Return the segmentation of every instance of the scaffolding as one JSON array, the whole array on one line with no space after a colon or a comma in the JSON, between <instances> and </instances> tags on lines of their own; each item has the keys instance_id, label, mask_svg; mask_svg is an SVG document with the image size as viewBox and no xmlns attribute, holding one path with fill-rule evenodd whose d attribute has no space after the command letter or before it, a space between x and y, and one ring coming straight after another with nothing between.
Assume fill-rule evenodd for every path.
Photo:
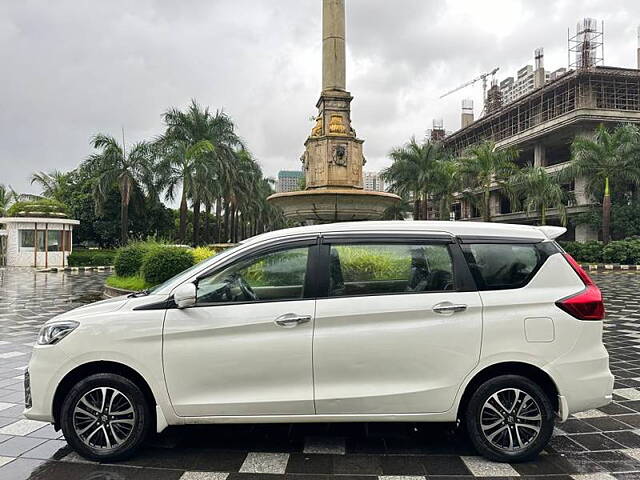
<instances>
[{"instance_id":1,"label":"scaffolding","mask_svg":"<svg viewBox=\"0 0 640 480\"><path fill-rule=\"evenodd\" d=\"M486 140L499 142L523 133L532 128L557 119L580 109L587 109L596 115L598 110L619 111L619 117L624 117L624 112L640 112L640 70L609 67L596 67L586 70L574 70L508 104L449 136L443 142L453 152L458 154L470 146Z\"/></svg>"},{"instance_id":2,"label":"scaffolding","mask_svg":"<svg viewBox=\"0 0 640 480\"><path fill-rule=\"evenodd\" d=\"M599 30L597 20L590 18L584 18L582 21L577 23L575 36L571 36L568 29L568 65L570 69L587 69L604 64L604 22L602 21Z\"/></svg>"}]
</instances>

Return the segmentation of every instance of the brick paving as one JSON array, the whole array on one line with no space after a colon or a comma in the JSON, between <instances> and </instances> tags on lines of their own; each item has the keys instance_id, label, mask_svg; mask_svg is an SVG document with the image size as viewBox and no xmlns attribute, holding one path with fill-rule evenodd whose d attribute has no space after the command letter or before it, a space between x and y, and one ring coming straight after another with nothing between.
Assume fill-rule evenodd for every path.
<instances>
[{"instance_id":1,"label":"brick paving","mask_svg":"<svg viewBox=\"0 0 640 480\"><path fill-rule=\"evenodd\" d=\"M611 368L616 377L613 403L603 408L581 413L558 425L549 447L536 461L516 464L495 464L477 456L465 438L447 425L423 424L340 424L224 425L172 428L148 441L142 451L131 460L114 465L87 462L69 449L61 434L47 424L24 419L22 376L40 325L54 315L96 299L107 273L94 272L36 273L30 270L0 270L0 479L86 480L163 479L197 480L230 479L319 480L331 478L350 479L473 479L534 478L600 480L640 479L640 293L640 273L615 271L591 274L604 292L608 313L604 336L611 358Z\"/></svg>"}]
</instances>

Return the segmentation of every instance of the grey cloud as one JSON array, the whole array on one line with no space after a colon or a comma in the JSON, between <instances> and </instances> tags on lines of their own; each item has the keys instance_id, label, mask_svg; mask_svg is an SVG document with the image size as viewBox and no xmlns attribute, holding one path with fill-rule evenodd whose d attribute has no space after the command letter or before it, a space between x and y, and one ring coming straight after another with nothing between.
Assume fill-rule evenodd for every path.
<instances>
[{"instance_id":1,"label":"grey cloud","mask_svg":"<svg viewBox=\"0 0 640 480\"><path fill-rule=\"evenodd\" d=\"M185 106L192 97L214 109L223 108L237 121L238 130L270 176L281 168L297 168L320 88L320 0L148 0L124 1L40 0L0 2L0 162L0 183L9 183L21 191L33 190L26 179L33 170L72 169L90 153L88 139L98 131L119 135L122 125L130 143L162 133L161 114L169 106ZM544 46L549 70L566 64L566 29L584 15L605 19L607 63L629 67L635 65L635 24L640 18L640 4L635 0L608 1L464 0L347 0L348 87L354 95L353 110L354 126L364 141L370 169L384 167L388 151L413 135L422 136L434 117L443 117L447 130L458 128L460 99L474 97L478 114L482 89L477 85L440 100L439 94L495 66L501 66L500 77L514 74L517 68L532 61L534 47Z\"/></svg>"}]
</instances>

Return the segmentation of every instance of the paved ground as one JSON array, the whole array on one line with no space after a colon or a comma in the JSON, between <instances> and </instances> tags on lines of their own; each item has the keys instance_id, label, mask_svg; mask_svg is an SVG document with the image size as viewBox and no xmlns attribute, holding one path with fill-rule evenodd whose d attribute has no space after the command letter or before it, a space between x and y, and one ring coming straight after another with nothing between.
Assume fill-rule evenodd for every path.
<instances>
[{"instance_id":1,"label":"paved ground","mask_svg":"<svg viewBox=\"0 0 640 480\"><path fill-rule=\"evenodd\" d=\"M210 479L259 479L319 480L337 476L343 480L380 478L423 479L517 478L584 479L593 480L640 479L640 303L640 274L627 272L593 274L607 297L608 317L604 339L611 355L611 366L616 376L614 403L604 408L583 413L558 426L554 437L546 452L533 462L509 465L489 463L476 456L465 439L445 426L402 424L350 424L213 426L175 429L151 440L146 448L132 460L116 465L103 465L86 462L71 451L60 434L49 425L22 419L22 375L40 324L56 314L93 299L100 289L105 273L38 273L0 269L0 479L86 480L163 479L201 480Z\"/></svg>"}]
</instances>

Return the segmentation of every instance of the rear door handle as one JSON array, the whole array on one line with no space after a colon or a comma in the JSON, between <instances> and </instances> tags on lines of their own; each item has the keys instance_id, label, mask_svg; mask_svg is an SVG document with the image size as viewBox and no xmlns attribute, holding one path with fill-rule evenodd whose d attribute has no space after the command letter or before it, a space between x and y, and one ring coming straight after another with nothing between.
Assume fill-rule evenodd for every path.
<instances>
[{"instance_id":1,"label":"rear door handle","mask_svg":"<svg viewBox=\"0 0 640 480\"><path fill-rule=\"evenodd\" d=\"M300 315L293 313L287 313L276 318L274 321L276 325L287 328L291 328L296 326L300 324L307 323L311 321L311 316L307 315Z\"/></svg>"},{"instance_id":2,"label":"rear door handle","mask_svg":"<svg viewBox=\"0 0 640 480\"><path fill-rule=\"evenodd\" d=\"M467 309L467 305L463 304L455 304L448 302L443 302L435 305L432 309L435 313L444 314L449 314L457 312L465 311Z\"/></svg>"}]
</instances>

